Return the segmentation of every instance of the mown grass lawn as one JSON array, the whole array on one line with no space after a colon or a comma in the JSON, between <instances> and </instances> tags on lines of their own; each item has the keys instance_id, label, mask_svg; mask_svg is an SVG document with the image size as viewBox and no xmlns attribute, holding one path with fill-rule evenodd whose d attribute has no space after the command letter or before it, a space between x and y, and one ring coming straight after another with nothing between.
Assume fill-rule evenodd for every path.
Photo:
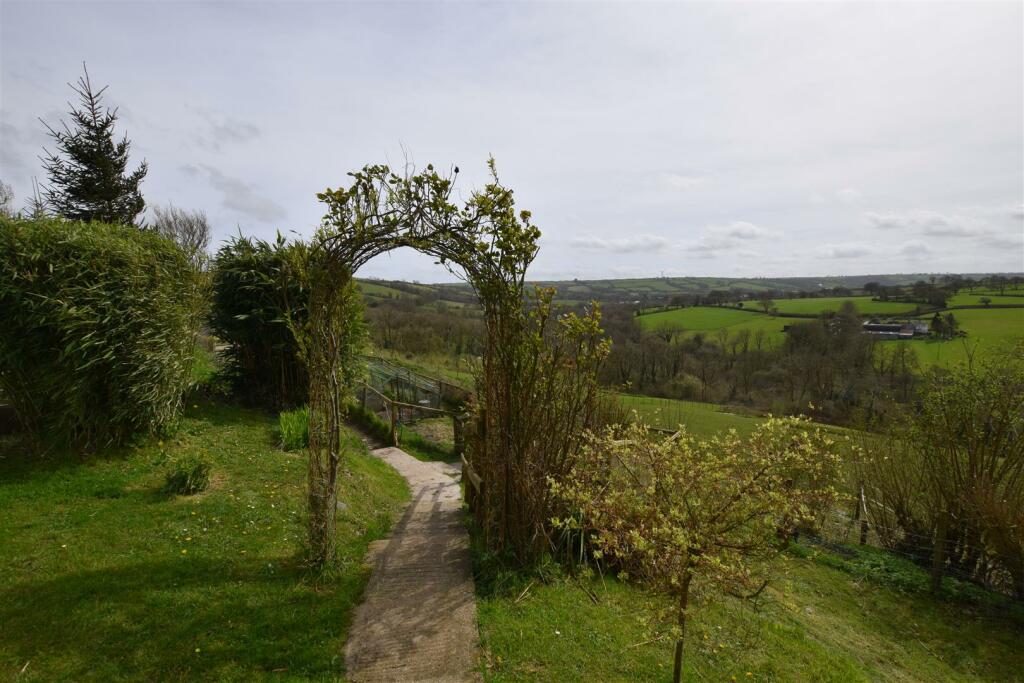
<instances>
[{"instance_id":1,"label":"mown grass lawn","mask_svg":"<svg viewBox=\"0 0 1024 683\"><path fill-rule=\"evenodd\" d=\"M167 441L81 459L51 454L43 458L26 452L15 439L0 442L0 665L0 680L50 681L336 679L344 676L342 650L354 606L358 603L368 574L361 561L368 543L386 534L408 493L402 477L370 455L352 433L338 495L345 505L338 518L340 568L332 576L313 577L302 567L306 463L305 453L286 453L275 448L273 416L210 401L190 404L177 435ZM165 495L161 490L167 461L192 452L207 457L213 465L211 489L192 496Z\"/></svg>"},{"instance_id":2,"label":"mown grass lawn","mask_svg":"<svg viewBox=\"0 0 1024 683\"><path fill-rule=\"evenodd\" d=\"M802 550L799 554L787 554L778 564L778 574L763 600L755 606L728 598L693 611L687 634L684 681L1024 681L1024 620L1018 608L996 609L961 600L942 602L914 589L873 580L867 573L836 568L846 563L827 552ZM486 577L478 582L480 623L485 656L483 670L486 681L669 681L672 673L672 642L655 640L639 621L643 606L651 599L644 591L611 578L580 579L560 578L547 582L510 581L497 589ZM907 563L881 560L880 564L900 575L922 571Z\"/></svg>"}]
</instances>

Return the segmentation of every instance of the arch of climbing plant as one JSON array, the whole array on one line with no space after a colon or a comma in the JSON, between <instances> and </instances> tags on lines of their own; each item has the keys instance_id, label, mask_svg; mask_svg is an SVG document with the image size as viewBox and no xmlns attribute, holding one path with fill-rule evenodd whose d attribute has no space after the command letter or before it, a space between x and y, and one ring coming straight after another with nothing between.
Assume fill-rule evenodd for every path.
<instances>
[{"instance_id":1,"label":"arch of climbing plant","mask_svg":"<svg viewBox=\"0 0 1024 683\"><path fill-rule=\"evenodd\" d=\"M536 364L538 344L544 344L543 321L537 327L538 316L550 315L550 292L531 313L525 308L525 273L538 251L539 229L531 223L530 212L515 210L512 191L500 184L493 159L489 161L491 181L460 206L451 200L458 168L444 176L428 165L424 172L397 174L385 165L368 166L352 174L348 188L329 189L318 195L328 210L310 248L304 274L309 287L308 319L296 334L310 373L309 543L314 564L325 565L334 559L336 487L340 458L339 447L345 396L355 380L360 324L353 275L371 258L400 247L410 247L434 258L474 288L484 313L487 336L469 457L487 483L476 513L489 542L526 560L538 544L536 515L522 514L539 488L546 490L545 466L524 457L536 440L524 392L537 391L538 381L526 381ZM592 318L575 318L575 336L589 338L595 360L602 352L596 311ZM593 387L587 386L589 400L593 403Z\"/></svg>"}]
</instances>

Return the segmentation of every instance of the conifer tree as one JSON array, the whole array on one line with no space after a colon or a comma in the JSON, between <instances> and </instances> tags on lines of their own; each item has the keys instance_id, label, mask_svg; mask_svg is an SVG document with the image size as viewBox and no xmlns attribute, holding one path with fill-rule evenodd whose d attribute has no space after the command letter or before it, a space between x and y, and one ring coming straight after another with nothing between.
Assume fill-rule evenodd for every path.
<instances>
[{"instance_id":1,"label":"conifer tree","mask_svg":"<svg viewBox=\"0 0 1024 683\"><path fill-rule=\"evenodd\" d=\"M102 97L106 87L93 91L88 73L83 63L84 74L75 85L68 84L79 95L80 109L69 104L72 127L62 121L58 130L43 122L56 144L57 152L47 151L41 160L48 175L48 186L44 188L43 195L49 210L56 214L72 220L133 224L146 205L138 187L148 171L144 160L134 172L127 173L130 143L126 135L117 143L114 139L114 125L117 120L117 109L107 109L102 106Z\"/></svg>"}]
</instances>

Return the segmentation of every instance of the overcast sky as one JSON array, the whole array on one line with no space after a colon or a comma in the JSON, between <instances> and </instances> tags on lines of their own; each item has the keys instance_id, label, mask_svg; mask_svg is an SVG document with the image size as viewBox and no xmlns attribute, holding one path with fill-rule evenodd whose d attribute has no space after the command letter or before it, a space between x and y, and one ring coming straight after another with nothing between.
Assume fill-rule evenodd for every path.
<instances>
[{"instance_id":1,"label":"overcast sky","mask_svg":"<svg viewBox=\"0 0 1024 683\"><path fill-rule=\"evenodd\" d=\"M0 0L0 175L24 204L47 140L39 117L54 125L66 114L69 87L86 61L94 83L109 84L107 103L118 106L137 161L147 160L151 169L143 187L146 202L206 210L218 241L238 231L269 238L278 230L309 236L324 213L314 194L345 183L347 171L375 162L459 165L464 192L484 182L486 156L495 155L500 174L543 231L541 251L529 274L532 279L628 277L659 275L776 276L912 272L1022 271L1024 259L1024 3L847 4L427 3L23 3ZM370 262L360 275L427 281L452 279L428 258L398 251Z\"/></svg>"}]
</instances>

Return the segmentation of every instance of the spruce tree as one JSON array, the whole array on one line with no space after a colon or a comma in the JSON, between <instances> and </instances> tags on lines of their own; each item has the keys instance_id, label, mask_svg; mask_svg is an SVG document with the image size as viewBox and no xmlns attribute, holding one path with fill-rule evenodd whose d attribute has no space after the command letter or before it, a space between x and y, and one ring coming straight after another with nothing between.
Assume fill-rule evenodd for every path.
<instances>
[{"instance_id":1,"label":"spruce tree","mask_svg":"<svg viewBox=\"0 0 1024 683\"><path fill-rule=\"evenodd\" d=\"M147 172L147 165L144 160L134 172L126 173L130 143L125 135L119 143L114 141L114 125L117 120L117 109L105 109L101 103L106 87L93 91L88 73L83 63L84 74L76 85L68 84L80 98L80 109L69 103L72 126L62 121L60 129L56 129L43 122L56 144L56 153L48 151L41 159L50 181L42 193L49 210L56 214L72 220L133 224L146 206L139 187Z\"/></svg>"}]
</instances>

